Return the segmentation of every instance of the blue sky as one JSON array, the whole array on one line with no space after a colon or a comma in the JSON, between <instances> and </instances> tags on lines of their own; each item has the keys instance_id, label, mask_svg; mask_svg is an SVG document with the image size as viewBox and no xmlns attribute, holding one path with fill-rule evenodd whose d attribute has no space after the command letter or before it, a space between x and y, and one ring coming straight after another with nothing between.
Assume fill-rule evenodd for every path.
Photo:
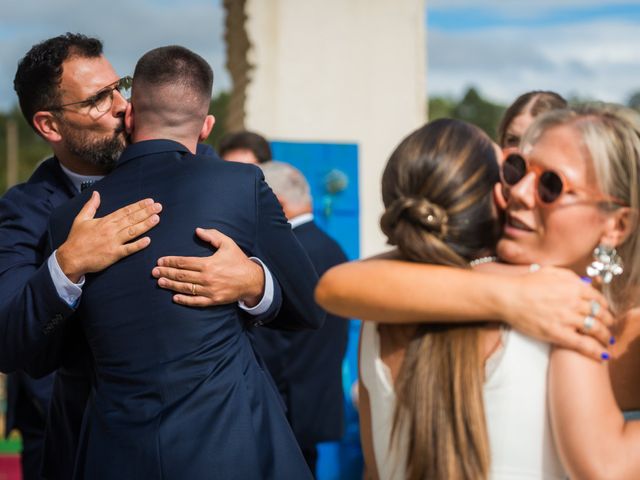
<instances>
[{"instance_id":1,"label":"blue sky","mask_svg":"<svg viewBox=\"0 0 640 480\"><path fill-rule=\"evenodd\" d=\"M505 9L506 1L499 5L495 2L469 2L465 5L448 2L430 2L428 21L429 28L452 31L484 30L502 27L536 27L563 26L575 24L581 24L604 20L640 22L640 4L636 2L631 3L603 2L592 4L585 2L577 5L559 0L550 8L536 3L536 9ZM533 5L529 2L515 2L521 5L525 3Z\"/></svg>"},{"instance_id":2,"label":"blue sky","mask_svg":"<svg viewBox=\"0 0 640 480\"><path fill-rule=\"evenodd\" d=\"M104 42L105 54L120 75L131 74L137 60L143 53L153 48L170 44L180 44L192 49L207 59L215 71L214 89L228 89L231 83L224 66L223 22L224 18L221 0L182 0L178 1L160 0L111 0L107 3L88 0L0 0L0 83L0 110L6 110L17 102L12 84L18 61L32 45L42 40L68 31L79 32L98 37Z\"/></svg>"},{"instance_id":3,"label":"blue sky","mask_svg":"<svg viewBox=\"0 0 640 480\"><path fill-rule=\"evenodd\" d=\"M472 84L493 101L508 103L522 92L532 89L551 89L568 96L573 95L610 101L625 102L630 94L640 89L640 1L569 0L427 0L428 52L427 90L430 95L459 96ZM138 57L150 48L173 43L185 45L207 58L216 72L215 89L229 89L229 77L224 67L223 25L224 15L220 0L138 0L134 1L115 0L105 3L76 0L0 0L0 110L6 110L17 102L11 85L18 59L37 41L67 31L80 31L100 37L105 42L105 52L120 74L130 73Z\"/></svg>"},{"instance_id":4,"label":"blue sky","mask_svg":"<svg viewBox=\"0 0 640 480\"><path fill-rule=\"evenodd\" d=\"M442 94L458 97L471 85L477 86L484 95L496 101L508 103L521 93L533 89L552 89L564 95L618 102L626 102L629 96L640 88L640 1L622 2L599 0L431 0L427 0L428 50L428 90L431 95Z\"/></svg>"}]
</instances>

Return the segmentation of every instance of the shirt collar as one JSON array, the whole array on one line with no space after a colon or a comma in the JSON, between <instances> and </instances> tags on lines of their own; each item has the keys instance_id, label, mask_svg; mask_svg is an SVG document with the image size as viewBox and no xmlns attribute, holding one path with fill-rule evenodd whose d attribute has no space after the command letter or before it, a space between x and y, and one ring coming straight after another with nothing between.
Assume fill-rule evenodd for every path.
<instances>
[{"instance_id":1,"label":"shirt collar","mask_svg":"<svg viewBox=\"0 0 640 480\"><path fill-rule=\"evenodd\" d=\"M313 213L306 213L299 215L289 220L289 222L291 225L292 229L296 229L295 228L307 223L311 222L314 218Z\"/></svg>"},{"instance_id":2,"label":"shirt collar","mask_svg":"<svg viewBox=\"0 0 640 480\"><path fill-rule=\"evenodd\" d=\"M190 154L190 151L183 145L172 140L164 139L155 139L151 140L146 140L130 144L123 152L118 162L118 166L134 158L142 156L168 152L179 152L185 154Z\"/></svg>"},{"instance_id":3,"label":"shirt collar","mask_svg":"<svg viewBox=\"0 0 640 480\"><path fill-rule=\"evenodd\" d=\"M72 183L78 192L80 192L80 187L82 183L88 181L92 181L96 182L104 178L104 175L84 175L78 174L66 168L63 164L59 162L59 164L62 170Z\"/></svg>"}]
</instances>

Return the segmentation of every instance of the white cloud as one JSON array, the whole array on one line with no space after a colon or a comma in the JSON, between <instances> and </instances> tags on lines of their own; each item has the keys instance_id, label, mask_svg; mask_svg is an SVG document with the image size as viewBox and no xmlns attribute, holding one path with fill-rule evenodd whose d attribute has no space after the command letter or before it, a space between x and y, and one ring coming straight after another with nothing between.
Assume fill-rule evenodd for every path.
<instances>
[{"instance_id":1,"label":"white cloud","mask_svg":"<svg viewBox=\"0 0 640 480\"><path fill-rule=\"evenodd\" d=\"M512 28L504 27L462 32L446 32L435 29L429 32L428 87L430 94L446 94L458 96L470 85L476 85L483 94L497 101L508 103L521 93L534 89L552 89L564 95L576 95L608 101L625 102L631 93L640 90L640 51L637 47L638 24L609 20L576 24L535 28Z\"/></svg>"},{"instance_id":2,"label":"white cloud","mask_svg":"<svg viewBox=\"0 0 640 480\"><path fill-rule=\"evenodd\" d=\"M215 90L229 89L230 79L224 65L225 60L224 31L224 13L220 0L184 0L180 2L172 2L164 0L140 0L133 2L125 0L114 0L104 3L88 2L80 0L30 0L26 1L0 0L0 6L3 12L0 18L0 40L2 44L0 51L0 110L6 110L17 102L12 86L13 77L19 60L33 44L50 37L69 31L83 33L100 38L104 43L106 55L120 74L131 73L138 58L149 49L168 44L179 44L191 49L203 56L213 67L215 74Z\"/></svg>"}]
</instances>

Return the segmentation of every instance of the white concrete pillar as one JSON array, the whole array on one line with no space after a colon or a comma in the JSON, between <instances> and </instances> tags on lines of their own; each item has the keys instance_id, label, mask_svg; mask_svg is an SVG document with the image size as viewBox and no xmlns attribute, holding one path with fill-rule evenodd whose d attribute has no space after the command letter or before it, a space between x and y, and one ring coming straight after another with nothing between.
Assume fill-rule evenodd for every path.
<instances>
[{"instance_id":1,"label":"white concrete pillar","mask_svg":"<svg viewBox=\"0 0 640 480\"><path fill-rule=\"evenodd\" d=\"M259 131L274 140L357 143L359 147L360 223L361 255L366 256L382 251L385 243L378 224L382 209L380 190L380 177L390 153L403 137L426 121L426 25L425 0L246 0L246 30L250 43L248 58L252 67L246 93L244 126L248 129Z\"/></svg>"}]
</instances>

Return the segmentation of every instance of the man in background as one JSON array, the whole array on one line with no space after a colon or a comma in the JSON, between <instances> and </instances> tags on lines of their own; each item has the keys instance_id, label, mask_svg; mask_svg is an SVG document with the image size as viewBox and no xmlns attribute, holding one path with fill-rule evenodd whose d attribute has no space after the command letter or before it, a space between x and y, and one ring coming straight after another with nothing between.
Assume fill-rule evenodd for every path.
<instances>
[{"instance_id":1,"label":"man in background","mask_svg":"<svg viewBox=\"0 0 640 480\"><path fill-rule=\"evenodd\" d=\"M241 131L239 132L229 133L223 136L219 143L219 154L224 160L245 163L256 164L256 165L264 163L272 159L272 154L269 144L265 138L255 132L247 131Z\"/></svg>"},{"instance_id":2,"label":"man in background","mask_svg":"<svg viewBox=\"0 0 640 480\"><path fill-rule=\"evenodd\" d=\"M348 320L328 313L324 326L316 331L289 332L261 329L252 329L252 343L267 365L287 406L287 417L308 464L314 473L317 457L316 443L340 440L344 432L344 412L342 386L342 361L346 350L348 333ZM309 185L301 172L287 163L271 161L259 165L264 173L266 180L278 199L295 235L308 254L319 276L335 265L348 261L345 254L337 243L316 225L313 216Z\"/></svg>"}]
</instances>

